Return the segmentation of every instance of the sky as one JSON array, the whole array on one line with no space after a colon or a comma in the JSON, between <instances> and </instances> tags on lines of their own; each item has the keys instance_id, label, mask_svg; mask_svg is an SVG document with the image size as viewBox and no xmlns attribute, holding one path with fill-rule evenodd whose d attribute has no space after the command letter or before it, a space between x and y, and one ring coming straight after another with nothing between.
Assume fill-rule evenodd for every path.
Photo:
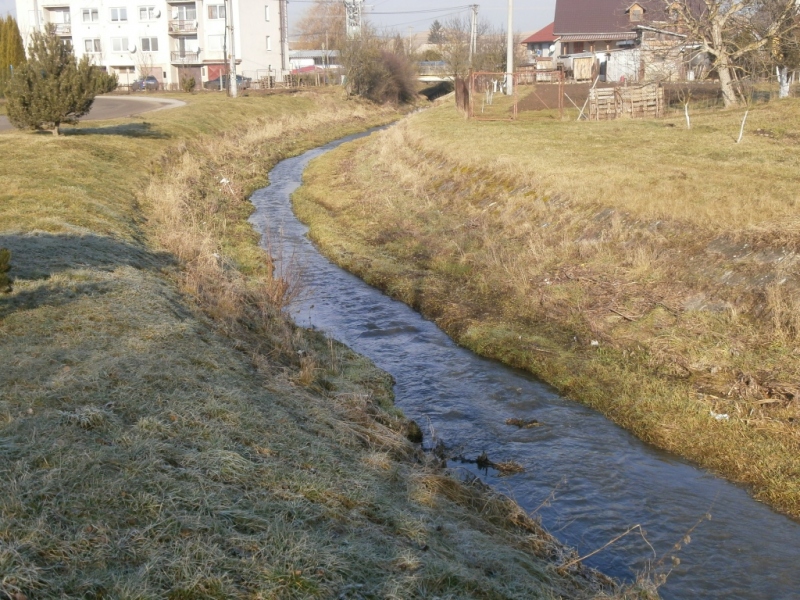
<instances>
[{"instance_id":1,"label":"sky","mask_svg":"<svg viewBox=\"0 0 800 600\"><path fill-rule=\"evenodd\" d=\"M365 0L365 13L372 23L380 27L389 27L404 35L408 33L410 28L413 32L427 31L434 20L438 19L442 21L457 15L467 17L470 13L469 8L461 8L473 3L479 5L479 20L485 19L495 26L507 27L508 0ZM513 30L520 33L536 31L553 21L555 0L515 0L513 13L514 19ZM311 0L289 0L289 17L295 20L304 13L311 4ZM378 14L390 12L403 12L406 14ZM436 12L418 12L441 9Z\"/></svg>"},{"instance_id":2,"label":"sky","mask_svg":"<svg viewBox=\"0 0 800 600\"><path fill-rule=\"evenodd\" d=\"M453 7L462 7L472 3L479 3L479 19L486 19L494 25L506 27L508 0L365 0L366 12L371 22L380 27L389 27L404 35L413 32L427 31L431 23L436 19L445 20L455 15L469 16L468 9L453 9ZM555 0L514 0L514 31L521 33L536 31L553 21ZM289 11L290 21L298 19L311 4L307 1L299 0L289 0ZM0 0L0 17L7 13L14 14L14 0ZM390 15L377 13L401 11L407 13ZM418 12L436 10L436 12Z\"/></svg>"},{"instance_id":3,"label":"sky","mask_svg":"<svg viewBox=\"0 0 800 600\"><path fill-rule=\"evenodd\" d=\"M0 0L0 16L4 17L9 13L15 16L15 0Z\"/></svg>"}]
</instances>

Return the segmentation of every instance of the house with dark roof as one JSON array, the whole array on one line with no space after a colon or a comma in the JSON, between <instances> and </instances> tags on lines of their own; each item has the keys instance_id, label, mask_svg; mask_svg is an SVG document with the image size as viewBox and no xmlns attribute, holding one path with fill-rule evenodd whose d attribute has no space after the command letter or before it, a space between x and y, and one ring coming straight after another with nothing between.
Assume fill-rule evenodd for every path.
<instances>
[{"instance_id":1,"label":"house with dark roof","mask_svg":"<svg viewBox=\"0 0 800 600\"><path fill-rule=\"evenodd\" d=\"M638 26L653 20L663 20L664 11L662 2L655 0L640 0L636 2L629 0L557 0L553 32L559 38L561 55L576 54L584 52L604 52L616 49L634 46L639 36Z\"/></svg>"},{"instance_id":2,"label":"house with dark roof","mask_svg":"<svg viewBox=\"0 0 800 600\"><path fill-rule=\"evenodd\" d=\"M555 51L557 55L575 57L567 62L568 70L574 70L576 78L593 79L599 75L601 79L634 81L679 79L686 76L686 68L682 63L687 55L683 46L685 37L667 12L667 4L661 0L556 0L553 34L557 39ZM586 68L587 62L592 68Z\"/></svg>"}]
</instances>

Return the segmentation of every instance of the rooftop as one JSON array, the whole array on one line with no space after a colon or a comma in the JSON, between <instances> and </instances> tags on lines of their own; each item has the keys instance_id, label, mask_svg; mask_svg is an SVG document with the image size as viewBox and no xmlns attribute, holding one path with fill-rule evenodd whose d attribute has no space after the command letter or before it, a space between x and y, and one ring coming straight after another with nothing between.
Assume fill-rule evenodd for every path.
<instances>
[{"instance_id":1,"label":"rooftop","mask_svg":"<svg viewBox=\"0 0 800 600\"><path fill-rule=\"evenodd\" d=\"M553 32L557 36L565 34L592 34L611 33L616 34L632 31L634 27L643 22L632 22L626 11L635 3L642 7L645 11L644 16L645 21L652 21L656 15L664 15L664 3L657 0L641 0L637 2L633 0L556 0L555 17Z\"/></svg>"},{"instance_id":2,"label":"rooftop","mask_svg":"<svg viewBox=\"0 0 800 600\"><path fill-rule=\"evenodd\" d=\"M521 44L534 43L546 43L555 41L556 37L554 34L554 23L550 23L550 24L541 29L522 41Z\"/></svg>"}]
</instances>

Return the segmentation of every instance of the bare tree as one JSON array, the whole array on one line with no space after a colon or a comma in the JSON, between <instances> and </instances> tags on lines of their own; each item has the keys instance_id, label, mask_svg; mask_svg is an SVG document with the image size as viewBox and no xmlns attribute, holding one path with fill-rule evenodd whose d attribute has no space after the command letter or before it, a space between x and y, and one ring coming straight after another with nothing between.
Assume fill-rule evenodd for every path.
<instances>
[{"instance_id":1,"label":"bare tree","mask_svg":"<svg viewBox=\"0 0 800 600\"><path fill-rule=\"evenodd\" d=\"M685 43L689 47L696 47L710 56L719 79L723 102L726 108L741 103L737 96L735 82L742 73L741 65L748 55L768 49L791 37L798 26L798 8L796 0L666 0L666 12L680 30L687 35Z\"/></svg>"},{"instance_id":2,"label":"bare tree","mask_svg":"<svg viewBox=\"0 0 800 600\"><path fill-rule=\"evenodd\" d=\"M298 22L295 28L298 35L297 47L304 49L342 49L346 39L345 10L344 2L331 2L327 0L316 0L313 4L308 8Z\"/></svg>"},{"instance_id":3,"label":"bare tree","mask_svg":"<svg viewBox=\"0 0 800 600\"><path fill-rule=\"evenodd\" d=\"M770 75L774 68L779 82L779 98L785 98L789 96L789 72L800 68L800 20L800 16L797 11L784 11L781 3L774 0L766 0L763 11L763 17L756 21L755 26L762 29L768 29L769 23L781 20L788 21L781 24L782 34L771 38L765 52L760 53L767 58L767 69Z\"/></svg>"},{"instance_id":4,"label":"bare tree","mask_svg":"<svg viewBox=\"0 0 800 600\"><path fill-rule=\"evenodd\" d=\"M477 29L477 48L470 65L469 55L470 19L463 17L455 17L445 22L443 26L443 41L440 45L440 49L443 60L448 64L449 70L455 76L464 77L470 68L477 71L505 72L507 55L506 50L506 31L501 28L496 29L492 27L485 21L479 21ZM521 54L521 44L515 44L515 48Z\"/></svg>"},{"instance_id":5,"label":"bare tree","mask_svg":"<svg viewBox=\"0 0 800 600\"><path fill-rule=\"evenodd\" d=\"M137 53L137 65L139 73L139 77L143 80L152 75L154 68L154 63L153 56L150 52L145 52L140 49Z\"/></svg>"},{"instance_id":6,"label":"bare tree","mask_svg":"<svg viewBox=\"0 0 800 600\"><path fill-rule=\"evenodd\" d=\"M469 38L470 24L467 19L460 17L454 17L445 22L440 33L439 47L442 58L446 63L451 74L456 77L465 77L469 69Z\"/></svg>"}]
</instances>

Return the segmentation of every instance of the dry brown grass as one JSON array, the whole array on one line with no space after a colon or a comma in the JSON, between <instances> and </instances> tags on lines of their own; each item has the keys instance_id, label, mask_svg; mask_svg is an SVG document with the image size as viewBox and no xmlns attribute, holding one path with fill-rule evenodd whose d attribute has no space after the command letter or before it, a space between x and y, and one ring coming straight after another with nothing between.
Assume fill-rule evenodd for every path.
<instances>
[{"instance_id":1,"label":"dry brown grass","mask_svg":"<svg viewBox=\"0 0 800 600\"><path fill-rule=\"evenodd\" d=\"M800 434L800 371L797 360L798 252L795 169L800 156L800 131L793 130L800 104L793 99L754 110L752 127L772 131L770 136L750 134L740 146L729 135L740 115L724 112L698 116L691 132L679 130L680 121L585 123L558 123L545 118L514 124L464 122L449 105L417 116L385 133L341 149L313 164L295 201L299 214L312 225L311 234L331 258L433 318L461 344L535 373L564 392L595 407L642 438L752 487L757 497L794 516L800 516ZM730 421L715 421L711 412L729 414Z\"/></svg>"},{"instance_id":2,"label":"dry brown grass","mask_svg":"<svg viewBox=\"0 0 800 600\"><path fill-rule=\"evenodd\" d=\"M391 404L391 379L360 356L316 334L292 327L280 314L292 284L276 278L249 225L245 193L263 182L268 167L282 156L393 116L358 105L310 96L237 102L238 114L218 114L217 98L193 98L194 106L149 116L147 122L100 124L59 140L15 133L0 136L0 149L13 159L0 164L4 194L0 208L0 245L13 249L14 293L0 300L0 596L17 598L348 598L371 597L511 598L590 597L610 584L585 569L559 575L551 558L564 550L505 499L461 485L430 467L403 435L406 423ZM438 482L421 503L414 492L426 478Z\"/></svg>"}]
</instances>

